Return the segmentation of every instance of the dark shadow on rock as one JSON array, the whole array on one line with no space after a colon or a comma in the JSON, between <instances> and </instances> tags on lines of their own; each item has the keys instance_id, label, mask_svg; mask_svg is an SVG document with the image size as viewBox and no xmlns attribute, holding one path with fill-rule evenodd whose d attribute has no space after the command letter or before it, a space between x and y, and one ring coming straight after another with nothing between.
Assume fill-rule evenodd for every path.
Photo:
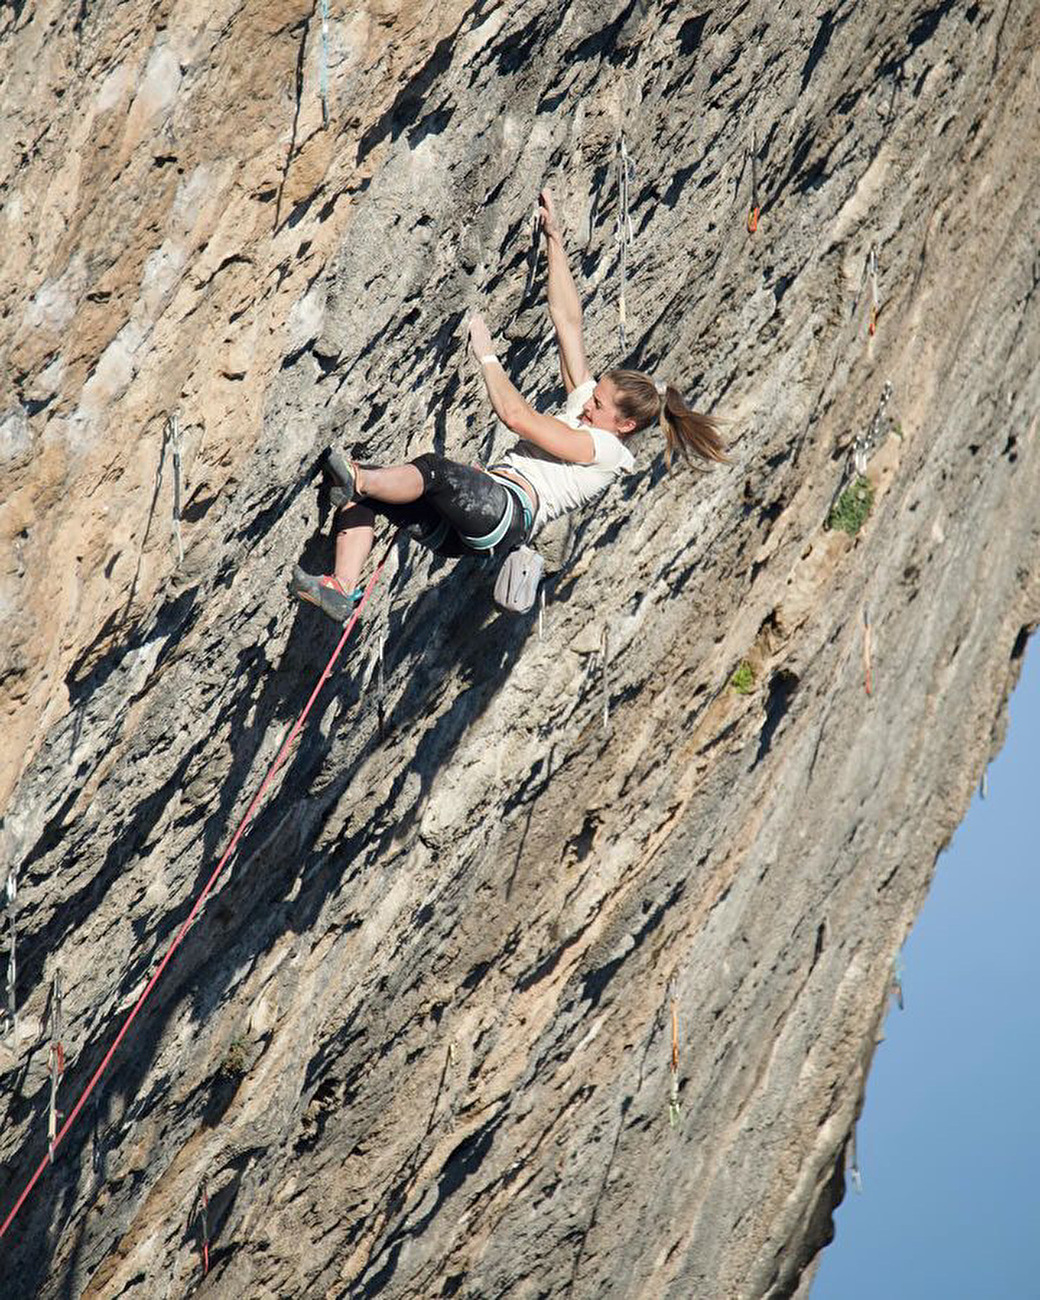
<instances>
[{"instance_id":1,"label":"dark shadow on rock","mask_svg":"<svg viewBox=\"0 0 1040 1300\"><path fill-rule=\"evenodd\" d=\"M99 1106L107 1096L125 1098L126 1111L111 1144L118 1147L139 1116L156 1105L172 1080L163 1074L142 1094L169 1022L189 998L199 1019L214 1011L241 975L246 950L256 963L288 932L307 933L330 896L342 887L342 862L362 852L380 854L420 817L436 777L507 678L522 651L535 616L492 615L489 580L467 559L445 565L443 575L409 606L390 615L390 636L395 648L395 671L406 674L406 685L394 709L393 725L398 729L421 717L445 680L461 680L464 687L452 705L422 737L411 761L404 764L388 797L365 818L381 828L374 838L365 828L314 855L308 851L321 832L325 812L336 806L377 741L372 721L370 738L355 758L326 785L318 818L286 816L303 808L338 728L357 716L367 626L362 620L346 650L357 670L335 680L345 699L332 734L325 740L311 718L266 803L258 812L227 875L182 943L133 1028L131 1044L115 1057L92 1097ZM109 998L115 1008L94 1031L66 1075L64 1098L72 1106L125 1021L130 997L150 974L187 917L202 884L214 869L213 855L233 834L228 817L247 783L263 779L255 759L265 737L295 720L327 661L338 631L318 610L300 607L279 665L272 670L259 652L241 651L228 728L231 768L219 782L218 802L204 823L198 879L176 906L163 915ZM79 1169L96 1136L83 1118L72 1129L20 1214L20 1241L11 1258L31 1295L45 1282L56 1243L48 1228L75 1213L80 1191ZM199 737L164 784L141 800L90 882L61 908L37 942L36 980L42 976L42 959L92 909L140 847L159 812L182 786L208 736ZM36 1114L33 1132L0 1194L8 1204L44 1153L48 1085L7 1108ZM284 871L254 872L251 852L274 858L282 822L296 838L294 858L308 863L302 889L290 904L284 900L290 883ZM230 1102L219 1082L211 1089L197 1090L172 1121L200 1125ZM418 791L401 807L406 776L413 771L421 776ZM328 539L315 534L305 547L304 560L328 547ZM124 1179L115 1193L135 1200L142 1190ZM416 560L405 555L401 570L410 572ZM474 595L472 582L482 583L483 595Z\"/></svg>"}]
</instances>

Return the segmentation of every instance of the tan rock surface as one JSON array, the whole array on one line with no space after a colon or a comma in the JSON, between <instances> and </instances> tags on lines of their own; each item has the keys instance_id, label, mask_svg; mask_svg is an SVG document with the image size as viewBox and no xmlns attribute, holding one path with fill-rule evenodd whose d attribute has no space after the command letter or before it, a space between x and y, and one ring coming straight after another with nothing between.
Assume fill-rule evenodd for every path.
<instances>
[{"instance_id":1,"label":"tan rock surface","mask_svg":"<svg viewBox=\"0 0 1040 1300\"><path fill-rule=\"evenodd\" d=\"M46 990L57 964L66 972L66 1111L90 1077L209 872L335 644L335 628L284 594L291 563L327 559L317 458L336 437L370 458L403 458L429 446L479 460L495 435L462 339L465 310L483 307L514 378L540 401L555 395L552 342L542 308L521 302L533 194L554 181L586 302L589 349L599 368L618 363L612 152L620 127L637 166L628 308L631 357L732 419L734 465L704 478L665 469L651 435L640 440L638 473L556 537L545 627L493 613L486 575L403 551L239 855L0 1248L24 1295L781 1296L805 1289L829 1225L897 950L1002 728L1003 705L1040 606L1037 132L1039 20L1028 3L907 5L898 13L729 6L696 17L677 4L551 5L381 5L329 12L329 128L322 129L320 7L20 4L1 18L0 594L5 852L18 873L20 1043L4 1057L3 1215L46 1148ZM868 469L877 502L855 540L824 528L856 436L870 429L886 379L894 389ZM744 227L751 131L761 144L761 224L752 238ZM183 563L173 535L172 413L182 428ZM385 635L389 731L380 742L373 699L374 649ZM679 1123L669 1126L672 999L680 1015ZM882 316L869 337L866 257L879 248ZM196 1195L208 1184L211 1273L202 1281ZM863 607L871 620L872 694L864 692ZM745 658L757 674L750 696L726 686ZM602 730L604 626L611 725Z\"/></svg>"}]
</instances>

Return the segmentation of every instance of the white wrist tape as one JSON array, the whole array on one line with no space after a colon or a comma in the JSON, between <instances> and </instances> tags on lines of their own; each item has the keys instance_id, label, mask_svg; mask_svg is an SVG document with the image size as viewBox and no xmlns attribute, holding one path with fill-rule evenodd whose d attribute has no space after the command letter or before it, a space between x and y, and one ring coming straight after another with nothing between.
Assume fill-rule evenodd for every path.
<instances>
[{"instance_id":1,"label":"white wrist tape","mask_svg":"<svg viewBox=\"0 0 1040 1300\"><path fill-rule=\"evenodd\" d=\"M491 363L495 363L501 365L499 358L494 354L487 354L479 358L480 364L483 366Z\"/></svg>"}]
</instances>

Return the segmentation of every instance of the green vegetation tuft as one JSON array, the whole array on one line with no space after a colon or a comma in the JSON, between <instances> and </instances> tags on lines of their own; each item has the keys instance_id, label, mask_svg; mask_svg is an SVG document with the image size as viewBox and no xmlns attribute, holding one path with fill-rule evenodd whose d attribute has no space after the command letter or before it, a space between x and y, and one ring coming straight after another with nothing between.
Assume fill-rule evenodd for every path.
<instances>
[{"instance_id":1,"label":"green vegetation tuft","mask_svg":"<svg viewBox=\"0 0 1040 1300\"><path fill-rule=\"evenodd\" d=\"M246 1069L249 1045L247 1037L237 1037L231 1044L219 1068L221 1073L225 1076L235 1076L244 1074Z\"/></svg>"},{"instance_id":2,"label":"green vegetation tuft","mask_svg":"<svg viewBox=\"0 0 1040 1300\"><path fill-rule=\"evenodd\" d=\"M827 526L831 529L839 529L854 537L868 516L872 507L874 496L874 489L866 477L860 476L843 491L828 517Z\"/></svg>"},{"instance_id":3,"label":"green vegetation tuft","mask_svg":"<svg viewBox=\"0 0 1040 1300\"><path fill-rule=\"evenodd\" d=\"M729 685L738 693L746 695L753 691L755 683L755 676L753 668L748 661L744 660L734 672Z\"/></svg>"}]
</instances>

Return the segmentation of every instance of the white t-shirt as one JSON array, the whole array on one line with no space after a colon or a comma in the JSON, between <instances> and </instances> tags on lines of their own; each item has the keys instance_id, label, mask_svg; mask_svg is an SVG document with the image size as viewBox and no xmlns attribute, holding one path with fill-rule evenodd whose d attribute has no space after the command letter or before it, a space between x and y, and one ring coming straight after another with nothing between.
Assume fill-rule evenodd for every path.
<instances>
[{"instance_id":1,"label":"white t-shirt","mask_svg":"<svg viewBox=\"0 0 1040 1300\"><path fill-rule=\"evenodd\" d=\"M532 531L537 532L542 526L564 513L582 506L605 490L617 476L634 468L634 458L616 434L580 423L581 410L594 391L596 381L591 378L572 391L556 417L573 429L580 429L590 434L594 448L594 460L590 463L576 463L561 460L526 440L521 440L500 462L524 477L537 492L539 504Z\"/></svg>"}]
</instances>

